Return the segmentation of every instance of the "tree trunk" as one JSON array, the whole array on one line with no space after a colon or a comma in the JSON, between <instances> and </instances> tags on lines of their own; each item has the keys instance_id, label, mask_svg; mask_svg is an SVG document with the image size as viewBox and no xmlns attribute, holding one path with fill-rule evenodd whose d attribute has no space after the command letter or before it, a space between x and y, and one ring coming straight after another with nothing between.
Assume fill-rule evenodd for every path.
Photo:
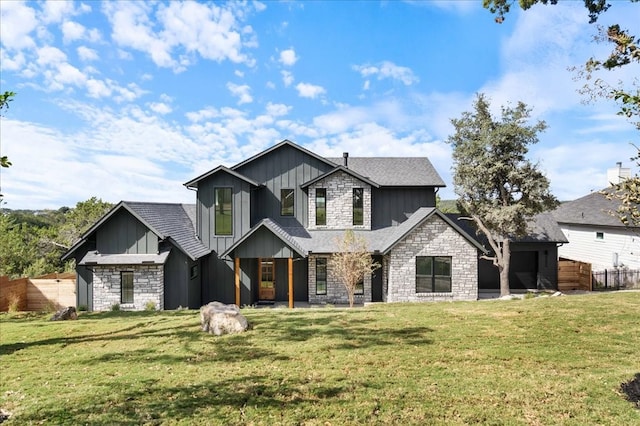
<instances>
[{"instance_id":1,"label":"tree trunk","mask_svg":"<svg viewBox=\"0 0 640 426\"><path fill-rule=\"evenodd\" d=\"M501 258L500 273L500 296L506 296L510 294L509 276L510 262L510 243L508 239L504 239L502 242L501 247L502 254Z\"/></svg>"},{"instance_id":2,"label":"tree trunk","mask_svg":"<svg viewBox=\"0 0 640 426\"><path fill-rule=\"evenodd\" d=\"M348 292L348 297L350 308L353 308L354 302L354 293L355 289L349 289Z\"/></svg>"}]
</instances>

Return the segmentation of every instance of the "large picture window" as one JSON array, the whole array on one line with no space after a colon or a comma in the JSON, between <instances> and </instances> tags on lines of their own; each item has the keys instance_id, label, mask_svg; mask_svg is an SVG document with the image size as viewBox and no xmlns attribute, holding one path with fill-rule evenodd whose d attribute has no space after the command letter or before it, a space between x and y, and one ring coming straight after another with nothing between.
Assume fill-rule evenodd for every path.
<instances>
[{"instance_id":1,"label":"large picture window","mask_svg":"<svg viewBox=\"0 0 640 426\"><path fill-rule=\"evenodd\" d=\"M451 292L451 269L452 257L447 257L418 256L416 259L416 293L441 292Z\"/></svg>"},{"instance_id":2,"label":"large picture window","mask_svg":"<svg viewBox=\"0 0 640 426\"><path fill-rule=\"evenodd\" d=\"M125 304L126 303L134 303L133 278L133 271L122 271L121 274L121 303Z\"/></svg>"},{"instance_id":3,"label":"large picture window","mask_svg":"<svg viewBox=\"0 0 640 426\"><path fill-rule=\"evenodd\" d=\"M353 188L353 225L363 225L363 218L364 214L363 207L363 188Z\"/></svg>"},{"instance_id":4,"label":"large picture window","mask_svg":"<svg viewBox=\"0 0 640 426\"><path fill-rule=\"evenodd\" d=\"M316 295L327 295L327 258L316 258Z\"/></svg>"},{"instance_id":5,"label":"large picture window","mask_svg":"<svg viewBox=\"0 0 640 426\"><path fill-rule=\"evenodd\" d=\"M232 235L232 188L215 188L215 235Z\"/></svg>"},{"instance_id":6,"label":"large picture window","mask_svg":"<svg viewBox=\"0 0 640 426\"><path fill-rule=\"evenodd\" d=\"M315 200L316 210L316 226L322 226L326 225L326 188L316 188L316 196Z\"/></svg>"},{"instance_id":7,"label":"large picture window","mask_svg":"<svg viewBox=\"0 0 640 426\"><path fill-rule=\"evenodd\" d=\"M281 216L294 216L294 193L295 195L294 189L281 189L280 193L281 195Z\"/></svg>"}]
</instances>

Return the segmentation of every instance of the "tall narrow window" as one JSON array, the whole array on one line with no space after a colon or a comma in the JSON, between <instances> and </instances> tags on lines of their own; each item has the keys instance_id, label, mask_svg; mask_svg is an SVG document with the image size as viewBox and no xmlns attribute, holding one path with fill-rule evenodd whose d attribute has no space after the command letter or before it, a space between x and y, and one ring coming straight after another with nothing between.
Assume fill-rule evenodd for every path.
<instances>
[{"instance_id":1,"label":"tall narrow window","mask_svg":"<svg viewBox=\"0 0 640 426\"><path fill-rule=\"evenodd\" d=\"M316 258L316 295L327 295L327 258Z\"/></svg>"},{"instance_id":2,"label":"tall narrow window","mask_svg":"<svg viewBox=\"0 0 640 426\"><path fill-rule=\"evenodd\" d=\"M364 293L364 280L361 280L356 284L354 292L355 295L363 295Z\"/></svg>"},{"instance_id":3,"label":"tall narrow window","mask_svg":"<svg viewBox=\"0 0 640 426\"><path fill-rule=\"evenodd\" d=\"M232 235L232 188L215 188L215 235Z\"/></svg>"},{"instance_id":4,"label":"tall narrow window","mask_svg":"<svg viewBox=\"0 0 640 426\"><path fill-rule=\"evenodd\" d=\"M316 188L316 196L315 200L316 210L316 225L322 226L326 224L326 188Z\"/></svg>"},{"instance_id":5,"label":"tall narrow window","mask_svg":"<svg viewBox=\"0 0 640 426\"><path fill-rule=\"evenodd\" d=\"M416 293L439 292L451 292L451 257L441 257L419 256L416 259Z\"/></svg>"},{"instance_id":6,"label":"tall narrow window","mask_svg":"<svg viewBox=\"0 0 640 426\"><path fill-rule=\"evenodd\" d=\"M364 214L363 207L363 188L353 188L353 225L363 225L363 218Z\"/></svg>"},{"instance_id":7,"label":"tall narrow window","mask_svg":"<svg viewBox=\"0 0 640 426\"><path fill-rule=\"evenodd\" d=\"M121 274L121 303L134 303L133 283L133 271L122 271Z\"/></svg>"},{"instance_id":8,"label":"tall narrow window","mask_svg":"<svg viewBox=\"0 0 640 426\"><path fill-rule=\"evenodd\" d=\"M294 216L294 189L281 189L281 216Z\"/></svg>"}]
</instances>

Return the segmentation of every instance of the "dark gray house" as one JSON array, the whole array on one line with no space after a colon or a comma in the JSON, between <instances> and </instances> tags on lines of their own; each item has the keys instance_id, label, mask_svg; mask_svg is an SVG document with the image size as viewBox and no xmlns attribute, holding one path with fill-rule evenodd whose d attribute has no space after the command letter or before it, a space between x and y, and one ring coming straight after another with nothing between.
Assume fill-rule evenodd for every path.
<instances>
[{"instance_id":1,"label":"dark gray house","mask_svg":"<svg viewBox=\"0 0 640 426\"><path fill-rule=\"evenodd\" d=\"M328 268L328 260L347 228L367 239L372 256L383 266L363 281L357 292L356 301L390 301L477 300L480 285L486 285L479 275L479 253L486 251L476 238L435 208L436 192L444 183L427 158L340 158L325 158L286 140L230 168L220 166L184 184L196 192L196 205L121 202L92 227L63 257L76 259L78 278L78 304L93 310L104 310L117 303L124 309L143 309L146 302L154 302L159 309L173 309L180 306L194 308L213 300L242 305L265 301L287 301L291 307L297 301L316 303L341 303L347 301L347 293ZM546 273L556 266L555 250L536 258L536 274L548 275L549 285L554 287L555 275Z\"/></svg>"}]
</instances>

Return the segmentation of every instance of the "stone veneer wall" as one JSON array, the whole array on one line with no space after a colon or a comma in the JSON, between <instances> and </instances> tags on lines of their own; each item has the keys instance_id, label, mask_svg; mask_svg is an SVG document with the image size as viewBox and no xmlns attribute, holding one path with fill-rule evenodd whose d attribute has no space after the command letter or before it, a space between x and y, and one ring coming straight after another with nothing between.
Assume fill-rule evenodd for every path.
<instances>
[{"instance_id":1,"label":"stone veneer wall","mask_svg":"<svg viewBox=\"0 0 640 426\"><path fill-rule=\"evenodd\" d=\"M462 300L477 300L478 294L478 253L477 248L452 228L438 216L434 215L393 248L389 258L389 278L386 298L387 302L410 302L433 301ZM452 260L452 293L416 293L415 283L416 273L416 256L450 256Z\"/></svg>"},{"instance_id":2,"label":"stone veneer wall","mask_svg":"<svg viewBox=\"0 0 640 426\"><path fill-rule=\"evenodd\" d=\"M308 229L347 229L351 228L356 229L371 229L371 212L372 208L371 201L371 186L346 173L339 171L309 186L308 195L308 204L309 208L308 221ZM316 195L316 188L326 188L326 221L327 225L317 226L315 212L316 205L315 201ZM363 188L363 225L359 226L353 226L353 188Z\"/></svg>"},{"instance_id":3,"label":"stone veneer wall","mask_svg":"<svg viewBox=\"0 0 640 426\"><path fill-rule=\"evenodd\" d=\"M309 303L316 304L323 304L327 303L340 304L349 304L348 295L344 286L332 272L329 266L327 266L327 295L316 295L316 258L323 257L329 259L329 256L312 255L309 256L308 267L308 295ZM354 301L356 303L371 302L371 276L370 274L364 278L364 294L359 295L355 294Z\"/></svg>"},{"instance_id":4,"label":"stone veneer wall","mask_svg":"<svg viewBox=\"0 0 640 426\"><path fill-rule=\"evenodd\" d=\"M110 310L113 305L118 304L122 310L144 310L146 303L150 301L155 303L156 309L160 310L164 309L164 280L163 265L134 265L130 266L98 266L94 267L93 281L93 309L96 311L103 311ZM125 304L121 303L121 271L133 271L133 283L134 295L132 304Z\"/></svg>"}]
</instances>

